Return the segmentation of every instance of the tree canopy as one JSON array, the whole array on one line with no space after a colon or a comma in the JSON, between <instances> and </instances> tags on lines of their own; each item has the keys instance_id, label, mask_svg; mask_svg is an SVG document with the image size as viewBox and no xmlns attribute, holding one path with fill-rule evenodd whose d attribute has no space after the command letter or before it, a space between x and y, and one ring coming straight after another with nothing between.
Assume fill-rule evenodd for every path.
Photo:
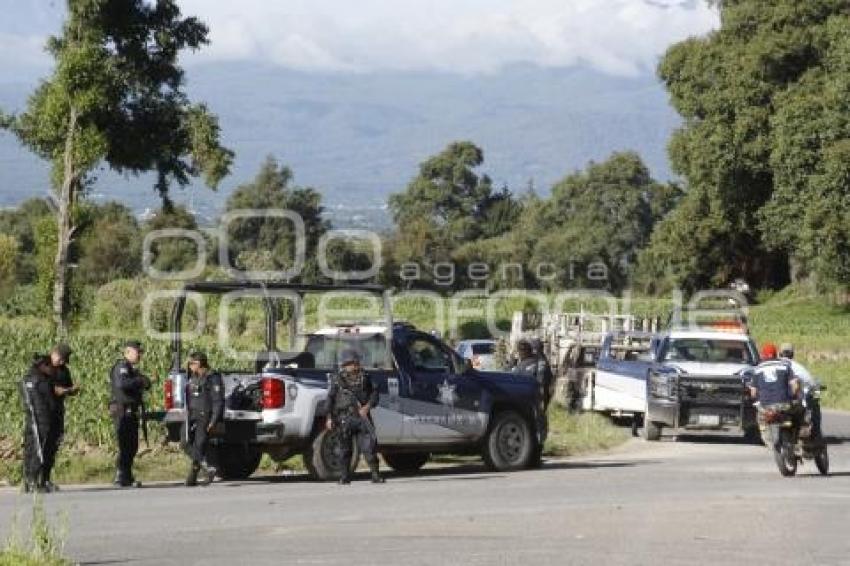
<instances>
[{"instance_id":1,"label":"tree canopy","mask_svg":"<svg viewBox=\"0 0 850 566\"><path fill-rule=\"evenodd\" d=\"M848 267L850 246L850 202L847 197L850 93L850 8L844 0L727 0L720 2L721 28L704 37L692 38L670 48L659 65L659 74L670 94L672 104L685 120L670 142L670 158L675 171L686 179L688 192L679 210L659 227L646 258L656 272L688 287L725 284L732 277L745 276L757 285L783 285L789 278L789 262L797 278L812 274L824 281L850 283Z\"/></svg>"}]
</instances>

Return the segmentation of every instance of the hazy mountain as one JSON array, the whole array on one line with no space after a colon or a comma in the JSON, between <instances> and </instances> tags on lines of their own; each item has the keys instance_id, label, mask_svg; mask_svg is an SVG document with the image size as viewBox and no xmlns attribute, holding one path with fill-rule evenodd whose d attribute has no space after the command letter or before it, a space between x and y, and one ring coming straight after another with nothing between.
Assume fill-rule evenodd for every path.
<instances>
[{"instance_id":1,"label":"hazy mountain","mask_svg":"<svg viewBox=\"0 0 850 566\"><path fill-rule=\"evenodd\" d=\"M522 192L530 181L543 193L559 178L593 160L601 160L615 150L638 150L658 178L670 177L664 145L678 122L655 76L615 77L584 68L548 69L519 65L491 75L466 76L430 73L330 74L293 72L272 66L219 63L193 66L188 69L189 89L193 98L206 101L220 116L225 142L237 152L235 169L216 194L198 187L175 195L180 200L191 199L194 207L204 215L214 216L233 187L251 178L266 155L271 153L293 168L297 183L321 189L330 208L358 206L370 211L381 206L389 193L402 189L416 171L417 164L455 139L470 139L485 149L485 170L497 183ZM46 165L21 148L10 134L0 134L0 205L13 205L26 197L46 193L48 174ZM157 205L150 178L128 179L103 171L93 191L123 200L139 211ZM35 82L31 77L0 77L0 108L21 109Z\"/></svg>"}]
</instances>

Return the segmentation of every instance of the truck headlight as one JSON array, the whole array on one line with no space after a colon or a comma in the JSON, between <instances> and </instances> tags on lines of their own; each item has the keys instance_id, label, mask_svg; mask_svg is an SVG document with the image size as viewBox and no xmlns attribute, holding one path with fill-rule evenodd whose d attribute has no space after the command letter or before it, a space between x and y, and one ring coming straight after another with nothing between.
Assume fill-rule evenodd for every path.
<instances>
[{"instance_id":1,"label":"truck headlight","mask_svg":"<svg viewBox=\"0 0 850 566\"><path fill-rule=\"evenodd\" d=\"M652 394L659 397L674 398L676 391L676 375L668 373L651 372L649 378L649 389Z\"/></svg>"}]
</instances>

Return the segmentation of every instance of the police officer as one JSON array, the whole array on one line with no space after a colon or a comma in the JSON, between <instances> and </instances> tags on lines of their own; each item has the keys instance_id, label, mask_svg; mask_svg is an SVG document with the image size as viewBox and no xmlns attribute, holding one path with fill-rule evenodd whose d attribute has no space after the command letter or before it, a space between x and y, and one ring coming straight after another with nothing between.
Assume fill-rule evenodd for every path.
<instances>
[{"instance_id":1,"label":"police officer","mask_svg":"<svg viewBox=\"0 0 850 566\"><path fill-rule=\"evenodd\" d=\"M143 351L142 345L136 341L127 341L124 347L123 358L115 363L110 372L111 396L109 407L114 426L118 447L116 466L117 470L114 483L122 487L140 486L133 476L132 469L134 459L138 451L140 418L144 418L143 392L151 387L151 380L139 372L137 366L140 362Z\"/></svg>"},{"instance_id":2,"label":"police officer","mask_svg":"<svg viewBox=\"0 0 850 566\"><path fill-rule=\"evenodd\" d=\"M58 432L56 428L58 403L53 384L55 370L48 356L36 355L33 360L32 366L27 376L21 381L21 394L24 407L25 424L24 437L24 490L28 492L34 490L41 492L50 492L56 489L50 478L55 459Z\"/></svg>"},{"instance_id":3,"label":"police officer","mask_svg":"<svg viewBox=\"0 0 850 566\"><path fill-rule=\"evenodd\" d=\"M50 352L50 357L51 363L54 369L54 375L53 379L54 389L58 404L57 409L57 420L55 424L57 432L56 436L57 448L57 453L64 437L65 425L65 400L69 397L77 395L81 389L73 383L70 370L67 365L70 360L72 351L67 343L59 343L52 348Z\"/></svg>"},{"instance_id":4,"label":"police officer","mask_svg":"<svg viewBox=\"0 0 850 566\"><path fill-rule=\"evenodd\" d=\"M210 370L206 354L202 352L193 352L189 358L189 381L187 387L187 394L189 415L187 451L192 461L190 470L185 483L189 486L196 486L198 474L203 467L207 484L212 483L217 470L207 462L207 452L209 435L217 424L223 419L224 403L224 390L221 374Z\"/></svg>"},{"instance_id":5,"label":"police officer","mask_svg":"<svg viewBox=\"0 0 850 566\"><path fill-rule=\"evenodd\" d=\"M551 397L551 390L554 379L552 371L547 359L543 351L542 341L536 340L534 344L530 341L526 339L521 339L517 344L518 360L511 372L531 375L538 383L540 387L541 398L543 399L544 409L548 407L548 404Z\"/></svg>"},{"instance_id":6,"label":"police officer","mask_svg":"<svg viewBox=\"0 0 850 566\"><path fill-rule=\"evenodd\" d=\"M368 375L363 372L358 354L354 350L346 349L339 356L340 371L332 378L328 394L329 415L326 424L329 430L336 428L340 433L342 472L339 483L344 485L350 483L350 474L349 465L352 455L352 443L356 442L371 470L371 479L373 483L383 483L384 479L380 475L377 454L377 440L370 412L378 404L379 394Z\"/></svg>"}]
</instances>

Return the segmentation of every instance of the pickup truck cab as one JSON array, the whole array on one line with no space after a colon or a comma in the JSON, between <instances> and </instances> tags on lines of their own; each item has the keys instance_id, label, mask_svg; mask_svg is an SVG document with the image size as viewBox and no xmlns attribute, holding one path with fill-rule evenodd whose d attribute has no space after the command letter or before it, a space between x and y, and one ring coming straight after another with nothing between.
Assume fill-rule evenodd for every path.
<instances>
[{"instance_id":1,"label":"pickup truck cab","mask_svg":"<svg viewBox=\"0 0 850 566\"><path fill-rule=\"evenodd\" d=\"M394 324L391 319L389 293L377 286L303 286L283 284L233 284L199 283L185 285L184 294L177 297L171 326L178 331L186 292L217 293L248 289L293 293L298 298L309 292L348 291L383 296L386 319L380 324L346 324L323 328L307 335L303 350L289 353L277 351L275 334L277 309L270 301L266 310L267 324L266 351L258 354L254 372L222 371L226 394L226 411L222 426L214 435L220 473L225 478L245 478L255 471L263 452L279 462L300 453L311 477L325 481L339 477L343 464L354 468L359 457L355 449L351 463L340 463L339 434L325 429L327 391L331 374L337 370L337 354L347 347L359 351L363 367L379 391L379 405L371 411L380 451L387 463L399 472L414 472L424 465L432 454L480 454L491 469L506 471L526 468L538 462L548 428L538 383L530 376L493 372L479 372L440 339L402 323ZM172 370L166 385L166 413L164 421L172 442L185 438L185 373L181 367L179 331L174 333ZM299 304L293 312L303 312Z\"/></svg>"}]
</instances>

